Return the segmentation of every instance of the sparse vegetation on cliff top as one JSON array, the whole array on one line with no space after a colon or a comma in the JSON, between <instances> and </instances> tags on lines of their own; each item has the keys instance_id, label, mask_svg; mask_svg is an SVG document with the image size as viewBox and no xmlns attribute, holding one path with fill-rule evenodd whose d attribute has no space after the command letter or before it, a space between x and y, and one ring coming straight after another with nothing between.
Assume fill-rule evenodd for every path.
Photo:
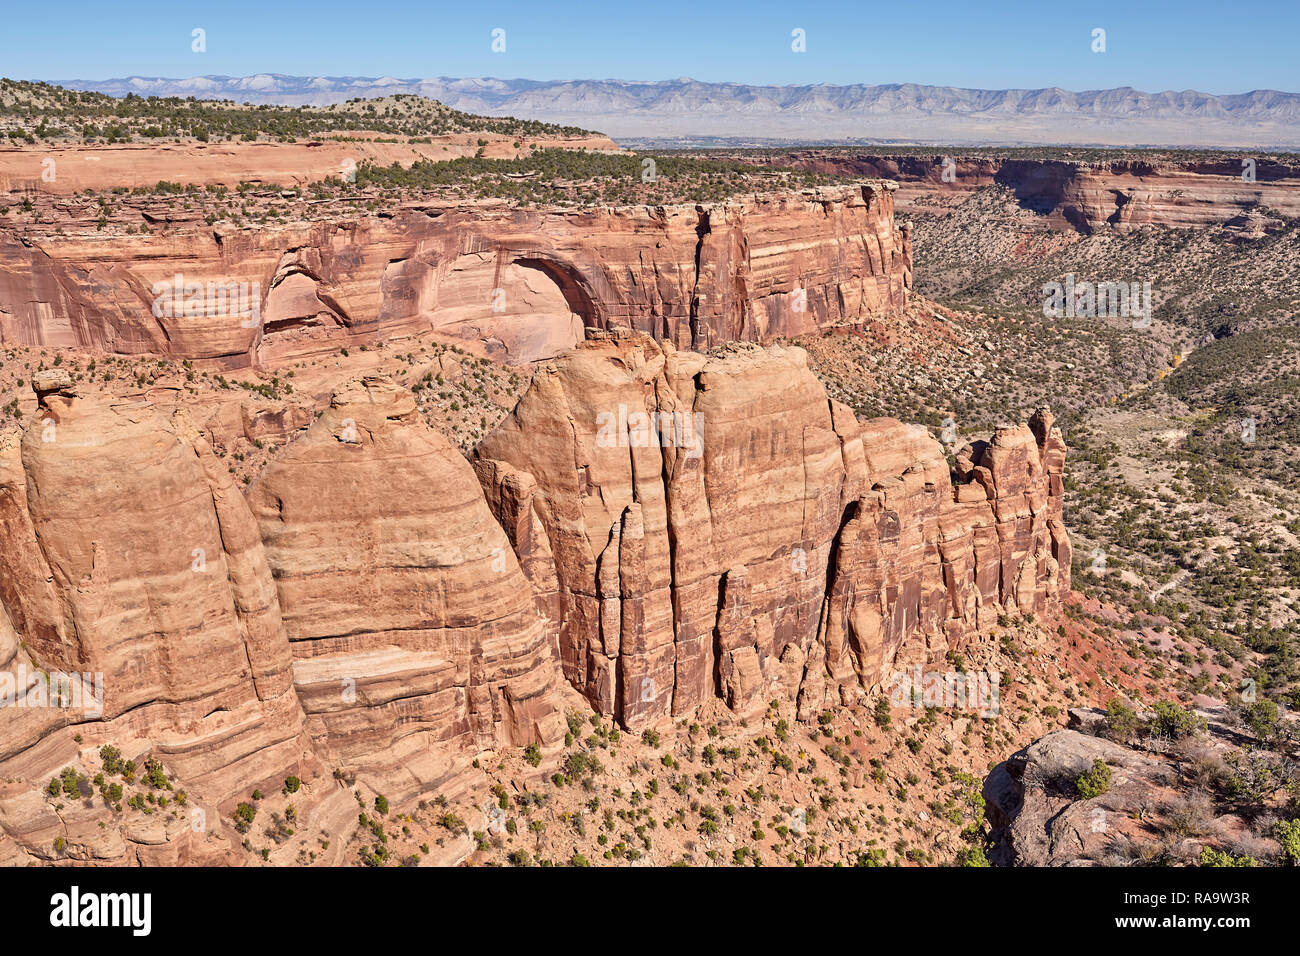
<instances>
[{"instance_id":1,"label":"sparse vegetation on cliff top","mask_svg":"<svg viewBox=\"0 0 1300 956\"><path fill-rule=\"evenodd\" d=\"M526 136L584 135L588 130L508 117L487 117L464 113L427 98L405 94L370 100L355 99L338 105L297 107L241 104L228 100L128 95L124 98L66 89L52 84L10 80L0 78L0 131L16 142L122 143L188 139L193 140L289 141L348 132L378 133L406 137L422 137L471 132Z\"/></svg>"}]
</instances>

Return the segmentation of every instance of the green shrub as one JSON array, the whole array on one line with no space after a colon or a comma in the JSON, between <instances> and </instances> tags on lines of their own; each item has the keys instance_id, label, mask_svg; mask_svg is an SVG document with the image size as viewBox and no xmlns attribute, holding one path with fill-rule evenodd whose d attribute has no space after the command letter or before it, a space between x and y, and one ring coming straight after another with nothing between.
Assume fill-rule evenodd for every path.
<instances>
[{"instance_id":1,"label":"green shrub","mask_svg":"<svg viewBox=\"0 0 1300 956\"><path fill-rule=\"evenodd\" d=\"M124 765L120 749L112 745L106 745L100 747L99 754L104 772L111 775L117 775L123 773Z\"/></svg>"},{"instance_id":2,"label":"green shrub","mask_svg":"<svg viewBox=\"0 0 1300 956\"><path fill-rule=\"evenodd\" d=\"M1202 847L1199 863L1200 867L1254 867L1259 864L1250 856L1244 856L1236 857L1226 851L1216 850L1209 846Z\"/></svg>"},{"instance_id":3,"label":"green shrub","mask_svg":"<svg viewBox=\"0 0 1300 956\"><path fill-rule=\"evenodd\" d=\"M891 722L890 704L887 698L881 697L877 699L874 709L874 718L877 725L883 729L889 727Z\"/></svg>"},{"instance_id":4,"label":"green shrub","mask_svg":"<svg viewBox=\"0 0 1300 956\"><path fill-rule=\"evenodd\" d=\"M1287 821L1278 821L1274 826L1274 835L1280 845L1279 863L1289 866L1300 866L1300 818Z\"/></svg>"},{"instance_id":5,"label":"green shrub","mask_svg":"<svg viewBox=\"0 0 1300 956\"><path fill-rule=\"evenodd\" d=\"M1279 710L1276 702L1270 699L1261 699L1250 704L1241 709L1241 717L1245 724L1259 737L1265 740L1269 739L1274 735L1279 716Z\"/></svg>"},{"instance_id":6,"label":"green shrub","mask_svg":"<svg viewBox=\"0 0 1300 956\"><path fill-rule=\"evenodd\" d=\"M1077 792L1082 799L1091 799L1109 792L1112 772L1102 759L1095 759L1090 770L1076 779L1075 784Z\"/></svg>"},{"instance_id":7,"label":"green shrub","mask_svg":"<svg viewBox=\"0 0 1300 956\"><path fill-rule=\"evenodd\" d=\"M1126 706L1119 699L1112 699L1107 706L1107 714L1103 722L1103 733L1106 737L1121 742L1128 742L1135 738L1141 729L1141 722L1134 710Z\"/></svg>"},{"instance_id":8,"label":"green shrub","mask_svg":"<svg viewBox=\"0 0 1300 956\"><path fill-rule=\"evenodd\" d=\"M1189 709L1185 709L1170 701L1158 701L1152 706L1155 716L1149 729L1152 733L1177 739L1193 736L1205 729L1206 725L1205 720Z\"/></svg>"},{"instance_id":9,"label":"green shrub","mask_svg":"<svg viewBox=\"0 0 1300 956\"><path fill-rule=\"evenodd\" d=\"M973 846L964 848L957 854L956 861L957 865L963 867L990 867L991 865L987 857L982 848Z\"/></svg>"},{"instance_id":10,"label":"green shrub","mask_svg":"<svg viewBox=\"0 0 1300 956\"><path fill-rule=\"evenodd\" d=\"M439 819L439 824L444 828L454 834L462 834L468 832L467 824L459 816L454 813L448 812Z\"/></svg>"}]
</instances>

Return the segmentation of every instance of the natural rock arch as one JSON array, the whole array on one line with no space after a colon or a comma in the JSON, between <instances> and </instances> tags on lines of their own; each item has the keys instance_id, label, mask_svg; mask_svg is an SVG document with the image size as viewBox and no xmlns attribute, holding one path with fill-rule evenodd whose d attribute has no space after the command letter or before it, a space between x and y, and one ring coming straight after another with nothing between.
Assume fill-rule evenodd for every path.
<instances>
[{"instance_id":1,"label":"natural rock arch","mask_svg":"<svg viewBox=\"0 0 1300 956\"><path fill-rule=\"evenodd\" d=\"M501 249L465 252L443 267L430 320L433 330L458 337L477 339L509 363L524 363L560 354L584 339L586 326L600 321L596 296L577 270L554 259L531 253L516 253Z\"/></svg>"}]
</instances>

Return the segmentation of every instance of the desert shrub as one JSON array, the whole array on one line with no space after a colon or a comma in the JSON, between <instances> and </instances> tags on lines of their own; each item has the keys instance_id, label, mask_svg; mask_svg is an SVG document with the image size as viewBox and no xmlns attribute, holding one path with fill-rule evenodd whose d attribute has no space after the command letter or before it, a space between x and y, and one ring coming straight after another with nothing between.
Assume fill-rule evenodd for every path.
<instances>
[{"instance_id":1,"label":"desert shrub","mask_svg":"<svg viewBox=\"0 0 1300 956\"><path fill-rule=\"evenodd\" d=\"M1279 714L1278 706L1275 701L1265 698L1246 705L1240 711L1241 720L1261 739L1266 740L1272 738L1276 731Z\"/></svg>"},{"instance_id":2,"label":"desert shrub","mask_svg":"<svg viewBox=\"0 0 1300 956\"><path fill-rule=\"evenodd\" d=\"M1157 735L1177 739L1193 736L1203 731L1206 725L1204 719L1189 709L1185 709L1170 701L1158 701L1153 705L1154 716L1149 731Z\"/></svg>"},{"instance_id":3,"label":"desert shrub","mask_svg":"<svg viewBox=\"0 0 1300 956\"><path fill-rule=\"evenodd\" d=\"M1169 802L1162 809L1165 819L1165 826L1168 831L1182 837L1203 835L1209 830L1214 818L1213 805L1208 796L1203 793L1194 792Z\"/></svg>"},{"instance_id":4,"label":"desert shrub","mask_svg":"<svg viewBox=\"0 0 1300 956\"><path fill-rule=\"evenodd\" d=\"M124 764L120 749L115 746L106 744L100 748L99 753L103 770L106 774L113 775L121 774L124 770Z\"/></svg>"},{"instance_id":5,"label":"desert shrub","mask_svg":"<svg viewBox=\"0 0 1300 956\"><path fill-rule=\"evenodd\" d=\"M874 709L874 718L877 725L883 729L889 727L891 722L890 704L887 698L882 697L877 699Z\"/></svg>"},{"instance_id":6,"label":"desert shrub","mask_svg":"<svg viewBox=\"0 0 1300 956\"><path fill-rule=\"evenodd\" d=\"M1202 847L1199 863L1201 867L1254 867L1259 864L1250 856L1235 856L1225 851L1215 849L1209 846Z\"/></svg>"},{"instance_id":7,"label":"desert shrub","mask_svg":"<svg viewBox=\"0 0 1300 956\"><path fill-rule=\"evenodd\" d=\"M146 758L144 780L152 789L172 789L161 763L151 755Z\"/></svg>"},{"instance_id":8,"label":"desert shrub","mask_svg":"<svg viewBox=\"0 0 1300 956\"><path fill-rule=\"evenodd\" d=\"M1119 742L1126 743L1132 741L1137 735L1141 728L1141 722L1136 712L1117 699L1112 699L1107 706L1107 714L1103 722L1102 732L1105 737Z\"/></svg>"},{"instance_id":9,"label":"desert shrub","mask_svg":"<svg viewBox=\"0 0 1300 956\"><path fill-rule=\"evenodd\" d=\"M956 858L956 865L963 867L988 867L991 865L983 849L979 847L972 846L966 847L959 851Z\"/></svg>"},{"instance_id":10,"label":"desert shrub","mask_svg":"<svg viewBox=\"0 0 1300 956\"><path fill-rule=\"evenodd\" d=\"M1112 771L1104 761L1098 758L1094 760L1091 769L1075 780L1075 787L1081 799L1091 799L1107 793L1110 789Z\"/></svg>"},{"instance_id":11,"label":"desert shrub","mask_svg":"<svg viewBox=\"0 0 1300 956\"><path fill-rule=\"evenodd\" d=\"M1279 862L1288 866L1300 866L1300 819L1293 819L1288 821L1278 821L1274 826L1274 835L1280 844Z\"/></svg>"},{"instance_id":12,"label":"desert shrub","mask_svg":"<svg viewBox=\"0 0 1300 956\"><path fill-rule=\"evenodd\" d=\"M1245 805L1256 805L1261 803L1283 786L1286 782L1274 757L1262 751L1247 750L1227 756L1218 784L1221 790L1229 797Z\"/></svg>"}]
</instances>

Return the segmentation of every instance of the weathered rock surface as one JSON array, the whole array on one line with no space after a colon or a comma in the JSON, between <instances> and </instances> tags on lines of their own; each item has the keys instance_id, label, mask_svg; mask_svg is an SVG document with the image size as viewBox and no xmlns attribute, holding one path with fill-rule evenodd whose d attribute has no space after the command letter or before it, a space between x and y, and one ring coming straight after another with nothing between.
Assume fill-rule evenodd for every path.
<instances>
[{"instance_id":1,"label":"weathered rock surface","mask_svg":"<svg viewBox=\"0 0 1300 956\"><path fill-rule=\"evenodd\" d=\"M738 344L705 355L629 330L604 331L541 366L511 416L480 444L472 464L421 419L410 391L371 376L338 390L326 412L279 450L244 497L184 411L167 416L146 400L83 400L67 372L41 369L32 379L41 404L23 435L0 435L0 687L40 688L39 671L102 675L102 695L93 707L0 707L0 861L225 862L241 859L230 814L256 787L276 791L289 773L304 780L298 808L311 825L270 857L288 863L315 831L336 835L335 855L356 823L356 803L330 771L401 803L432 792L455 795L472 781L471 763L485 753L562 739L571 684L600 712L634 728L718 702L749 715L775 696L798 700L803 717L878 689L898 667L937 659L1006 613L1051 615L1068 590L1069 544L1060 521L1065 446L1047 411L958 452L955 485L942 447L922 428L883 418L864 422L827 397L800 348ZM130 756L161 758L212 823L196 830L183 813L112 816L95 795L50 798L43 786L63 768L93 770L97 748L111 742ZM243 418L250 434L287 437L308 412L286 408L284 421Z\"/></svg>"},{"instance_id":2,"label":"weathered rock surface","mask_svg":"<svg viewBox=\"0 0 1300 956\"><path fill-rule=\"evenodd\" d=\"M596 707L631 727L685 712L716 696L740 712L761 704L783 688L811 709L877 688L898 662L938 657L1006 612L1041 613L1055 609L1068 589L1069 545L1059 518L1064 445L1046 409L1028 427L1008 428L961 454L963 483L953 488L943 450L923 429L884 419L859 424L848 408L829 401L799 348L739 348L711 356L659 346L645 335L617 334L593 340L541 367L516 409L475 451L488 500L513 537L542 607L557 628L565 675Z\"/></svg>"},{"instance_id":3,"label":"weathered rock surface","mask_svg":"<svg viewBox=\"0 0 1300 956\"><path fill-rule=\"evenodd\" d=\"M798 150L768 161L821 172L880 177L900 182L899 206L935 192L972 190L997 184L1013 190L1022 205L1056 219L1060 224L1084 233L1110 228L1123 233L1148 225L1182 229L1209 226L1237 226L1262 206L1290 216L1300 215L1300 167L1273 159L1245 160L1241 158L1187 161L1111 161L1098 163L949 156L904 156L852 151L810 150Z\"/></svg>"},{"instance_id":4,"label":"weathered rock surface","mask_svg":"<svg viewBox=\"0 0 1300 956\"><path fill-rule=\"evenodd\" d=\"M0 828L28 847L50 853L55 835L66 838L71 858L118 860L143 858L138 844L168 844L152 861L224 857L229 848L218 821L239 794L295 773L306 779L325 775L314 757L290 678L290 659L273 584L252 517L238 489L182 415L167 421L146 403L82 403L62 375L37 376L41 408L19 444L11 436L0 443L0 593L6 609L0 631L0 683L7 692L0 743L0 778L22 781L0 797ZM91 799L58 817L38 788L65 765L79 766L79 754L109 742L132 754L150 751L186 781L213 825L191 833L187 816L152 821L157 839L138 839L128 830L102 835ZM70 674L83 695L52 704L42 688L59 686L56 673ZM10 625L16 621L25 646L13 652Z\"/></svg>"},{"instance_id":5,"label":"weathered rock surface","mask_svg":"<svg viewBox=\"0 0 1300 956\"><path fill-rule=\"evenodd\" d=\"M988 817L994 831L995 847L989 859L996 864L1032 866L1089 865L1099 862L1127 839L1151 840L1150 825L1133 818L1140 807L1154 808L1160 801L1174 797L1177 777L1171 767L1154 758L1111 741L1063 729L1043 737L993 769L983 785ZM1102 760L1112 771L1110 791L1090 799L1078 799L1073 783L1091 769L1095 760Z\"/></svg>"},{"instance_id":6,"label":"weathered rock surface","mask_svg":"<svg viewBox=\"0 0 1300 956\"><path fill-rule=\"evenodd\" d=\"M55 145L43 143L40 149L7 149L0 153L0 191L38 190L66 194L89 190L150 187L161 181L200 185L223 185L233 190L243 183L302 186L341 174L350 164L409 165L420 160L443 161L480 154L490 159L515 158L527 151L515 136L486 132L466 132L425 137L425 142L374 140L358 137L345 140L324 139L292 143L226 141ZM619 147L606 136L592 133L568 136L546 135L528 137L528 143L544 147L616 152ZM52 160L56 177L42 177Z\"/></svg>"},{"instance_id":7,"label":"weathered rock surface","mask_svg":"<svg viewBox=\"0 0 1300 956\"><path fill-rule=\"evenodd\" d=\"M164 235L100 237L0 235L0 342L78 347L127 354L154 353L178 359L208 360L227 367L273 366L400 332L425 329L482 343L503 361L524 362L556 354L581 340L584 327L631 327L686 348L737 340L761 342L902 311L911 281L911 239L893 223L893 183L874 181L725 203L573 210L512 210L502 205L438 208L411 205L383 218L357 218L245 230L177 227Z\"/></svg>"},{"instance_id":8,"label":"weathered rock surface","mask_svg":"<svg viewBox=\"0 0 1300 956\"><path fill-rule=\"evenodd\" d=\"M560 675L549 636L504 531L492 518L471 467L447 439L422 422L410 391L370 377L337 394L327 412L270 464L248 494L278 591L297 690L317 743L336 763L384 781L387 795L396 799L444 786L483 750L556 742L566 729L558 703Z\"/></svg>"}]
</instances>

